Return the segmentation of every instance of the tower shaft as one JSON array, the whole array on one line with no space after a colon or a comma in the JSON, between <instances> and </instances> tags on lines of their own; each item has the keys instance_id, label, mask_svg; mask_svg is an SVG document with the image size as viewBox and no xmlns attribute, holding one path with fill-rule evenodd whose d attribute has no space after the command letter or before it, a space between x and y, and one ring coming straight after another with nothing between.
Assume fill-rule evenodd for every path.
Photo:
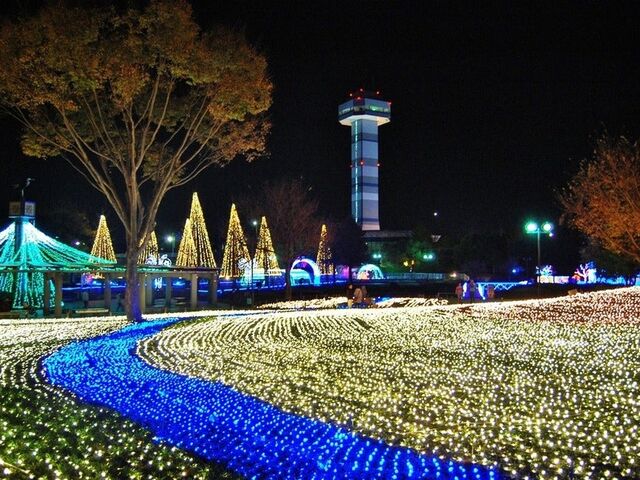
<instances>
[{"instance_id":1,"label":"tower shaft","mask_svg":"<svg viewBox=\"0 0 640 480\"><path fill-rule=\"evenodd\" d=\"M380 230L379 210L379 180L378 127L390 121L390 103L377 98L371 98L362 92L354 98L340 105L338 118L340 123L351 127L351 212L353 220L365 231L375 231Z\"/></svg>"},{"instance_id":2,"label":"tower shaft","mask_svg":"<svg viewBox=\"0 0 640 480\"><path fill-rule=\"evenodd\" d=\"M351 210L352 216L356 223L361 226L362 230L380 230L379 213L379 191L378 168L379 164L378 149L378 127L375 121L363 119L353 121L351 125Z\"/></svg>"}]
</instances>

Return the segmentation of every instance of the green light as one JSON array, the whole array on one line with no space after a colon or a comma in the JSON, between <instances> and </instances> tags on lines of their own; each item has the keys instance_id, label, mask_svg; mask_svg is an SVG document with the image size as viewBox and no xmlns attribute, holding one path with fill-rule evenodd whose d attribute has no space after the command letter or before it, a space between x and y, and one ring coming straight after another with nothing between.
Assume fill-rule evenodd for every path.
<instances>
[{"instance_id":1,"label":"green light","mask_svg":"<svg viewBox=\"0 0 640 480\"><path fill-rule=\"evenodd\" d=\"M13 308L22 308L24 304L38 308L44 306L44 270L57 269L85 270L90 271L101 267L112 266L115 262L96 257L66 245L44 234L27 221L23 220L16 220L22 223L22 240L16 253L15 223L12 223L0 233L0 265L4 267L0 273L0 291L14 293ZM53 284L50 280L49 287L53 294ZM14 277L14 271L17 267L18 273Z\"/></svg>"},{"instance_id":2,"label":"green light","mask_svg":"<svg viewBox=\"0 0 640 480\"><path fill-rule=\"evenodd\" d=\"M378 260L382 258L382 254L380 253L374 253L372 256L373 258Z\"/></svg>"},{"instance_id":3,"label":"green light","mask_svg":"<svg viewBox=\"0 0 640 480\"><path fill-rule=\"evenodd\" d=\"M429 252L424 254L423 254L422 258L424 259L422 260L430 261L435 259L435 254L431 252Z\"/></svg>"},{"instance_id":4,"label":"green light","mask_svg":"<svg viewBox=\"0 0 640 480\"><path fill-rule=\"evenodd\" d=\"M549 233L552 231L553 227L552 223L546 222L542 225L542 230L547 233Z\"/></svg>"},{"instance_id":5,"label":"green light","mask_svg":"<svg viewBox=\"0 0 640 480\"><path fill-rule=\"evenodd\" d=\"M538 224L535 222L528 222L525 227L527 233L536 233L538 230Z\"/></svg>"}]
</instances>

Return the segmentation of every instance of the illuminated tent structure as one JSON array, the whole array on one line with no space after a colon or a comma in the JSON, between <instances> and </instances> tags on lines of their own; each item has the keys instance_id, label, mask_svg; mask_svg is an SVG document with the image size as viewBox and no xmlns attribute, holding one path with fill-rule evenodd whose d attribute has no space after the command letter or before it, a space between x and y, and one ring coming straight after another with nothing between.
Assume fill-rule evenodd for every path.
<instances>
[{"instance_id":1,"label":"illuminated tent structure","mask_svg":"<svg viewBox=\"0 0 640 480\"><path fill-rule=\"evenodd\" d=\"M19 217L0 232L0 292L7 292L13 294L13 308L42 308L45 303L45 280L46 272L59 271L91 271L115 266L115 262L96 257L67 245L48 236L39 230L29 221L24 217ZM47 279L47 287L52 291L54 283Z\"/></svg>"}]
</instances>

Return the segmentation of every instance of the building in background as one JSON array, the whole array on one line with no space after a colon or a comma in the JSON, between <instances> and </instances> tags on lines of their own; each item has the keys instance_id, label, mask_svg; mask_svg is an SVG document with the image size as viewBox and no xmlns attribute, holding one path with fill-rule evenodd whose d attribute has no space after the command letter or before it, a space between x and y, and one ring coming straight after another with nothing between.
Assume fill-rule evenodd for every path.
<instances>
[{"instance_id":1,"label":"building in background","mask_svg":"<svg viewBox=\"0 0 640 480\"><path fill-rule=\"evenodd\" d=\"M391 103L382 99L378 92L368 92L361 89L349 95L351 99L338 106L338 120L342 125L351 126L351 213L353 218L363 231L380 231L379 208L379 179L378 127L390 122Z\"/></svg>"}]
</instances>

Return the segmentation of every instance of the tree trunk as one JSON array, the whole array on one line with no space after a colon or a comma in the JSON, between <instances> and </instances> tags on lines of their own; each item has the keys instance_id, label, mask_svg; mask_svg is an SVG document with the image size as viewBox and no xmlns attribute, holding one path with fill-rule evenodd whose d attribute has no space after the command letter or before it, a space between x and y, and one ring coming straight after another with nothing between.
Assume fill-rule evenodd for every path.
<instances>
[{"instance_id":1,"label":"tree trunk","mask_svg":"<svg viewBox=\"0 0 640 480\"><path fill-rule=\"evenodd\" d=\"M290 274L291 270L291 262L288 262L285 271L285 299L289 302L292 298L292 293L291 278Z\"/></svg>"},{"instance_id":2,"label":"tree trunk","mask_svg":"<svg viewBox=\"0 0 640 480\"><path fill-rule=\"evenodd\" d=\"M126 260L126 271L125 276L126 280L125 301L125 309L128 321L139 322L143 321L140 306L139 295L138 262L138 249L135 245L135 242L130 242L127 249Z\"/></svg>"}]
</instances>

